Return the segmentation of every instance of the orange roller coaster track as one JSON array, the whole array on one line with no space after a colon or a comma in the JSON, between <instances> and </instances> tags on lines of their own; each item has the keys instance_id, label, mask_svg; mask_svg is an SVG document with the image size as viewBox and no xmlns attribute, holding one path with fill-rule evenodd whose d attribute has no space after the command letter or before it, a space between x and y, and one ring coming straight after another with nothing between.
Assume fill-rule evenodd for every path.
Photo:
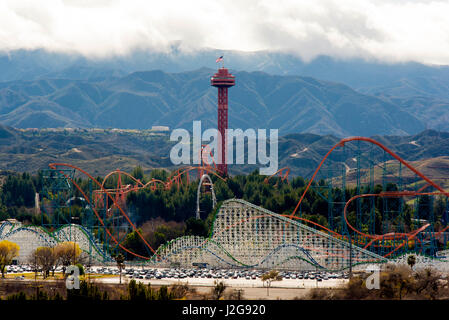
<instances>
[{"instance_id":1,"label":"orange roller coaster track","mask_svg":"<svg viewBox=\"0 0 449 320\"><path fill-rule=\"evenodd\" d=\"M59 171L64 177L70 181L88 202L100 224L104 227L107 234L114 243L122 249L130 254L143 259L148 260L152 258L140 255L124 247L114 236L108 228L101 217L96 208L98 204L98 198L93 201L97 203L92 203L90 199L76 182L61 170L58 170L58 167L66 167L71 168L83 174L93 181L99 188L99 189L93 191L96 196L102 195L106 195L112 206L118 209L122 215L146 246L150 249L152 253L158 256L156 252L144 238L137 228L132 222L119 203L119 194L123 195L127 193L155 186L158 184L162 185L165 189L170 189L175 182L179 188L182 181L182 175L187 177L191 171L198 170L209 173L226 182L226 179L217 174L210 166L190 167L181 168L176 171L168 178L166 182L158 179L153 179L146 183L145 184L131 175L120 170L115 170L106 175L101 184L92 176L82 169L73 165L65 163L52 163L48 166L54 170ZM116 189L106 189L104 186L107 179L114 174L125 175L137 184L133 186L126 186L124 187L119 184Z\"/></svg>"},{"instance_id":2,"label":"orange roller coaster track","mask_svg":"<svg viewBox=\"0 0 449 320\"><path fill-rule=\"evenodd\" d=\"M223 181L226 181L226 179L217 174L212 167L208 166L202 166L196 167L190 166L181 168L173 172L167 179L167 181L163 181L159 179L152 179L145 184L128 173L120 170L115 170L107 174L103 180L102 184L100 189L93 191L98 196L104 193L121 194L126 194L130 192L137 191L150 187L154 191L158 185L160 185L167 190L176 184L178 188L182 185L182 177L185 176L188 184L189 180L189 173L193 171L197 170L204 173L205 172L214 176ZM136 183L134 186L129 185L123 186L119 185L114 189L106 189L105 184L108 178L115 174L123 175L129 178Z\"/></svg>"},{"instance_id":3,"label":"orange roller coaster track","mask_svg":"<svg viewBox=\"0 0 449 320\"><path fill-rule=\"evenodd\" d=\"M373 139L364 137L352 137L341 140L331 148L323 158L314 172L298 202L293 212L286 216L291 219L293 219L305 196L320 169L325 161L336 148L340 146L344 146L345 143L353 141L364 141L378 146L397 160L418 176L427 182L427 184L416 192L412 191L387 192L383 192L379 194L370 194L356 195L347 201L344 208L344 216L345 222L351 230L358 234L372 240L364 247L366 248L373 244L374 242L387 239L399 239L403 238L410 240L416 237L421 232L428 228L431 224L427 224L416 230L406 233L391 233L380 235L373 235L362 232L352 226L347 219L346 212L348 207L351 202L359 198L368 197L399 197L410 196L433 195L443 195L449 198L449 193L429 178L409 164L404 160L388 148L379 142ZM383 257L388 257L407 243L405 240L403 243L387 254ZM424 193L423 190L431 186L440 192L430 192ZM441 235L441 233L449 229L449 226L447 226L435 234L437 236ZM321 228L326 229L325 227L321 226Z\"/></svg>"},{"instance_id":4,"label":"orange roller coaster track","mask_svg":"<svg viewBox=\"0 0 449 320\"><path fill-rule=\"evenodd\" d=\"M271 178L275 176L279 176L281 178L281 182L285 181L288 182L288 178L290 171L291 170L287 167L285 167L280 169L270 176L264 179L264 183L267 184Z\"/></svg>"},{"instance_id":5,"label":"orange roller coaster track","mask_svg":"<svg viewBox=\"0 0 449 320\"><path fill-rule=\"evenodd\" d=\"M338 147L352 141L364 141L376 145L382 149L405 166L419 177L426 181L426 185L416 192L410 191L388 192L382 192L379 194L366 194L354 196L346 202L344 209L344 218L346 223L351 230L359 235L371 240L364 246L366 248L381 240L395 240L404 239L402 244L395 248L383 257L388 257L415 237L429 227L429 223L408 233L389 233L380 235L363 233L352 226L347 219L346 212L348 207L351 202L359 198L368 197L396 197L430 195L443 195L448 197L449 193L425 175L413 167L392 151L377 141L370 138L360 137L353 137L341 140L331 148L323 158L314 172L292 213L282 215L291 220L299 220L324 230L336 237L343 239L347 237L309 220L295 216L295 215L312 183L323 164L332 152ZM57 167L63 166L72 168L82 173L92 180L100 188L94 192L106 194L113 205L117 207L122 215L150 250L157 255L155 251L146 241L124 211L111 194L119 191L126 192L134 191L151 186L155 187L158 183L168 189L175 184L179 187L182 183L182 177L185 176L188 182L190 172L196 170L209 173L224 181L227 180L215 172L215 168L208 164L203 157L201 166L180 168L172 173L165 182L160 180L154 179L145 184L139 180L128 174L119 170L109 173L101 184L85 171L79 168L69 164L59 163L53 163L48 166L53 169L57 170ZM137 184L131 187L128 186L115 189L105 189L104 186L106 179L115 173L124 174ZM140 258L149 259L151 258L139 255L122 246L106 227L103 221L98 213L91 204L95 214L100 222L105 228L108 235L120 248L131 254ZM265 179L265 183L273 176L279 175L282 181L288 179L289 168L282 168L273 175ZM60 171L66 178L70 180L73 184L87 200L89 199L75 182L69 177ZM423 192L423 190L431 185L433 187L440 192ZM435 234L440 234L449 228L449 225ZM203 148L202 156L207 152L207 148Z\"/></svg>"},{"instance_id":6,"label":"orange roller coaster track","mask_svg":"<svg viewBox=\"0 0 449 320\"><path fill-rule=\"evenodd\" d=\"M107 174L103 180L101 184L101 189L95 190L93 192L96 197L95 202L100 205L102 204L97 202L101 199L101 195L105 193L112 194L116 194L116 204L123 204L125 200L124 201L124 196L128 193L142 189L150 187L154 191L158 185L162 185L164 188L168 188L167 183L161 180L157 179L152 179L148 182L144 184L138 179L126 172L117 169ZM106 180L116 173L119 177L116 189L106 189L105 186ZM123 186L121 183L121 176L123 175L127 177L137 184L133 185L129 185Z\"/></svg>"},{"instance_id":7,"label":"orange roller coaster track","mask_svg":"<svg viewBox=\"0 0 449 320\"><path fill-rule=\"evenodd\" d=\"M371 143L378 146L389 154L394 158L404 165L414 173L443 194L447 197L449 197L449 193L442 188L427 177L419 171L413 167L400 157L388 148L379 142L373 139L364 137L349 137L341 140L331 148L328 152L323 158L315 171L301 197L296 206L294 210L290 215L292 218L296 213L299 207L305 196L321 167L325 161L329 156L337 147L344 146L345 143L353 141L363 141Z\"/></svg>"},{"instance_id":8,"label":"orange roller coaster track","mask_svg":"<svg viewBox=\"0 0 449 320\"><path fill-rule=\"evenodd\" d=\"M120 211L120 212L140 238L149 249L156 255L157 255L156 251L151 247L124 211L118 204L114 198L109 194L95 178L85 171L73 165L62 163L53 163L49 164L50 169L58 170L58 167L68 167L78 171L85 175L95 183L109 198L112 202ZM149 260L151 258L146 257L133 252L122 245L112 234L105 224L103 220L95 208L88 196L84 192L80 186L71 178L62 171L58 171L73 184L86 200L89 204L100 223L105 229L106 232L111 239L115 243L122 249L127 252L137 257Z\"/></svg>"},{"instance_id":9,"label":"orange roller coaster track","mask_svg":"<svg viewBox=\"0 0 449 320\"><path fill-rule=\"evenodd\" d=\"M344 210L344 218L346 223L348 227L356 233L362 236L367 238L372 239L364 248L366 248L376 241L406 238L408 240L410 240L417 236L417 234L423 231L428 228L431 224L427 224L416 230L412 231L408 233L389 233L381 235L377 235L369 234L362 232L351 225L347 218L347 209L350 203L359 198L370 197L397 197L410 196L433 195L440 195L443 193L437 192L433 192L425 193L409 191L397 192L384 192L377 194L369 194L357 195L349 199L346 203ZM406 240L403 243L387 254L383 257L388 257L406 244ZM437 234L443 232L449 228L448 226L438 232Z\"/></svg>"}]
</instances>

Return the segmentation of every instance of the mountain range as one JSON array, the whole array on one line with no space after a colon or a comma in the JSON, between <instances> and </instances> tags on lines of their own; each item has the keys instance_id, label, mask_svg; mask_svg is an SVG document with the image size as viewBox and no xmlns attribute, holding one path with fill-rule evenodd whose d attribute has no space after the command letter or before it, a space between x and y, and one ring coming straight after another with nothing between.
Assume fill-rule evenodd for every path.
<instances>
[{"instance_id":1,"label":"mountain range","mask_svg":"<svg viewBox=\"0 0 449 320\"><path fill-rule=\"evenodd\" d=\"M190 129L193 120L202 120L204 128L216 126L216 89L210 87L209 78L215 71L215 57L221 54L236 76L236 86L230 89L230 101L229 124L231 128L278 128L281 135L303 132L341 136L356 135L413 135L425 129L449 131L449 67L425 65L411 62L391 64L357 59L343 60L322 56L306 62L291 54L272 52L250 52L201 50L191 53L183 53L175 45L169 53L136 51L129 55L95 59L60 53L50 53L42 50L28 51L21 50L0 54L0 123L19 128L71 127L90 128L122 128L145 129L157 125Z\"/></svg>"},{"instance_id":2,"label":"mountain range","mask_svg":"<svg viewBox=\"0 0 449 320\"><path fill-rule=\"evenodd\" d=\"M405 85L408 90L415 91L416 87L405 82L435 84L439 87L445 87L449 80L449 66L427 65L414 62L391 63L373 60L366 60L358 58L346 59L340 59L328 56L318 56L308 62L293 54L273 51L260 51L250 52L209 49L205 48L190 52L182 52L175 43L169 52L158 52L142 50L135 50L128 54L119 56L111 56L100 58L90 58L82 55L53 52L42 50L18 50L7 52L0 52L0 81L50 79L59 78L77 80L84 80L111 77L122 77L134 72L148 70L161 70L171 73L176 73L195 70L204 67L214 69L218 66L215 62L217 57L224 55L225 66L234 70L259 71L277 75L297 75L311 77L345 84L359 90L374 90ZM414 93L421 94L428 91L428 85L425 89Z\"/></svg>"},{"instance_id":3,"label":"mountain range","mask_svg":"<svg viewBox=\"0 0 449 320\"><path fill-rule=\"evenodd\" d=\"M123 77L114 77L98 80L43 79L39 80L19 80L0 83L0 123L17 128L34 128L57 127L147 129L155 125L168 126L172 128L191 128L193 120L202 120L204 128L216 127L216 89L210 86L209 79L215 70L203 68L195 71L179 73L167 73L159 70L133 73ZM386 134L403 135L416 134L426 128L426 122L423 118L425 111L419 108L418 100L410 98L408 107L401 106L392 99L384 99L357 91L343 84L315 79L309 77L272 75L260 72L235 72L237 84L229 92L229 127L234 128L267 128L278 129L281 135L299 132L308 132L320 134L332 134L337 136ZM443 118L448 116L449 111L442 107L440 113ZM449 128L449 122L442 129Z\"/></svg>"}]
</instances>

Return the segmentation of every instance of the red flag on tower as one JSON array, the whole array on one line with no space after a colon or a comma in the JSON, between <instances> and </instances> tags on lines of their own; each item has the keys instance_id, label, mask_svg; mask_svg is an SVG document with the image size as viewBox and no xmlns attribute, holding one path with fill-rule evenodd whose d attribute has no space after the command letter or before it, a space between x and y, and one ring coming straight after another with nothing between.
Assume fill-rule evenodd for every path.
<instances>
[{"instance_id":1,"label":"red flag on tower","mask_svg":"<svg viewBox=\"0 0 449 320\"><path fill-rule=\"evenodd\" d=\"M219 61L223 61L223 56L220 56L220 57L216 59L216 63L221 62Z\"/></svg>"}]
</instances>

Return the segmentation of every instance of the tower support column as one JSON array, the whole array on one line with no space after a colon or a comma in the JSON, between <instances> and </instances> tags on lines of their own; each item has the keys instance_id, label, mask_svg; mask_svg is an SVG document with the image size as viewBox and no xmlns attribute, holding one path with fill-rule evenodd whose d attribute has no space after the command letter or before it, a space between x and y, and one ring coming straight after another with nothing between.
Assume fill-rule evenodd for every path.
<instances>
[{"instance_id":1,"label":"tower support column","mask_svg":"<svg viewBox=\"0 0 449 320\"><path fill-rule=\"evenodd\" d=\"M218 70L218 71L211 79L211 86L218 87L218 97L217 128L220 135L220 141L218 141L219 153L218 158L215 154L217 164L217 168L222 175L227 175L227 136L226 132L228 128L228 88L235 85L235 77L231 74L223 67Z\"/></svg>"},{"instance_id":2,"label":"tower support column","mask_svg":"<svg viewBox=\"0 0 449 320\"><path fill-rule=\"evenodd\" d=\"M221 146L219 147L221 151L218 168L223 174L227 174L227 138L226 131L228 128L228 88L224 87L220 87L218 90L218 122L217 127L220 134L221 140Z\"/></svg>"}]
</instances>

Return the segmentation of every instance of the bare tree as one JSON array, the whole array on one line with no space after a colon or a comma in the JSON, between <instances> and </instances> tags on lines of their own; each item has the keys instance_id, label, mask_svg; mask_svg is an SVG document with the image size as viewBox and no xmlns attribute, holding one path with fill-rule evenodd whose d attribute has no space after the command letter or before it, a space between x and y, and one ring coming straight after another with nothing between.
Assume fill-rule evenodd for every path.
<instances>
[{"instance_id":1,"label":"bare tree","mask_svg":"<svg viewBox=\"0 0 449 320\"><path fill-rule=\"evenodd\" d=\"M118 270L119 268L120 280L120 285L122 282L122 270L125 266L124 263L125 259L123 255L124 254L119 253L115 258L117 264Z\"/></svg>"},{"instance_id":2,"label":"bare tree","mask_svg":"<svg viewBox=\"0 0 449 320\"><path fill-rule=\"evenodd\" d=\"M53 268L55 264L57 259L53 248L47 247L37 247L32 254L32 255L30 260L33 265L34 263L35 270L41 270L43 275L44 279L48 277L50 272Z\"/></svg>"},{"instance_id":3,"label":"bare tree","mask_svg":"<svg viewBox=\"0 0 449 320\"><path fill-rule=\"evenodd\" d=\"M81 254L81 250L78 245L78 244L71 242L64 242L59 244L54 248L56 257L57 258L59 263L63 265L63 272L65 275L65 270L67 266L71 265L72 263L74 264L77 258Z\"/></svg>"},{"instance_id":4,"label":"bare tree","mask_svg":"<svg viewBox=\"0 0 449 320\"><path fill-rule=\"evenodd\" d=\"M278 281L282 280L282 276L280 276L278 271L274 270L270 270L272 271L266 273L261 276L261 279L262 281L267 283L267 297L269 294L269 288L271 287L271 283L274 281Z\"/></svg>"},{"instance_id":5,"label":"bare tree","mask_svg":"<svg viewBox=\"0 0 449 320\"><path fill-rule=\"evenodd\" d=\"M215 281L214 283L215 285L213 289L212 290L212 295L213 299L218 300L222 297L226 288L226 285L221 281L219 282Z\"/></svg>"},{"instance_id":6,"label":"bare tree","mask_svg":"<svg viewBox=\"0 0 449 320\"><path fill-rule=\"evenodd\" d=\"M411 268L413 271L413 267L416 263L416 257L413 255L409 255L407 259L407 263Z\"/></svg>"}]
</instances>

